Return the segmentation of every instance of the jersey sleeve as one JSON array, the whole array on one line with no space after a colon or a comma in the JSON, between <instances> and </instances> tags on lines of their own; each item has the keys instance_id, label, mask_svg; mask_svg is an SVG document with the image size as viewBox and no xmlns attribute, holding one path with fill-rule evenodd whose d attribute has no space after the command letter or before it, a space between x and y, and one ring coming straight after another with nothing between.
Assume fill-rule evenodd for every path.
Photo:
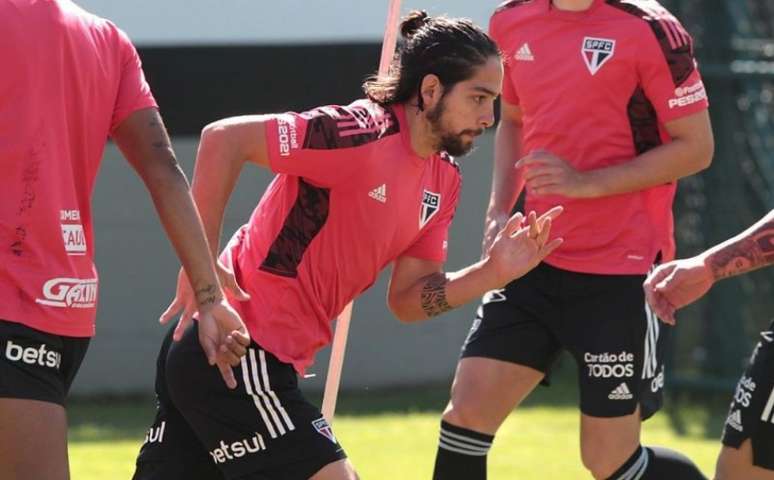
<instances>
[{"instance_id":1,"label":"jersey sleeve","mask_svg":"<svg viewBox=\"0 0 774 480\"><path fill-rule=\"evenodd\" d=\"M115 130L127 117L136 111L147 108L157 108L157 104L152 94L150 87L146 81L139 56L135 48L126 34L117 28L118 37L118 47L120 51L121 65L119 86L116 98L111 121L111 132Z\"/></svg>"},{"instance_id":2,"label":"jersey sleeve","mask_svg":"<svg viewBox=\"0 0 774 480\"><path fill-rule=\"evenodd\" d=\"M639 58L639 73L643 90L655 109L660 121L664 123L699 112L708 108L707 95L693 51L693 40L678 21L672 17L663 20L652 26L651 30L643 39L643 51Z\"/></svg>"},{"instance_id":3,"label":"jersey sleeve","mask_svg":"<svg viewBox=\"0 0 774 480\"><path fill-rule=\"evenodd\" d=\"M429 225L421 232L419 238L402 254L409 256L435 262L445 262L447 258L448 234L450 228L456 211L460 187L461 183L458 176L455 186L450 190L449 199L441 208L438 219Z\"/></svg>"},{"instance_id":4,"label":"jersey sleeve","mask_svg":"<svg viewBox=\"0 0 774 480\"><path fill-rule=\"evenodd\" d=\"M500 32L497 12L490 20L489 29L489 35L495 42L503 53L503 77L501 97L504 102L514 105L519 105L519 98L515 86L513 85L511 69L512 67L512 55L505 54L505 45L502 41L503 37Z\"/></svg>"},{"instance_id":5,"label":"jersey sleeve","mask_svg":"<svg viewBox=\"0 0 774 480\"><path fill-rule=\"evenodd\" d=\"M355 174L360 163L354 156L364 154L355 149L378 139L383 130L377 127L369 128L362 128L372 118L364 110L356 110L350 107L328 106L301 113L285 113L271 116L265 123L266 142L270 166L275 173L281 173L303 177L318 186L329 187L345 182Z\"/></svg>"}]
</instances>

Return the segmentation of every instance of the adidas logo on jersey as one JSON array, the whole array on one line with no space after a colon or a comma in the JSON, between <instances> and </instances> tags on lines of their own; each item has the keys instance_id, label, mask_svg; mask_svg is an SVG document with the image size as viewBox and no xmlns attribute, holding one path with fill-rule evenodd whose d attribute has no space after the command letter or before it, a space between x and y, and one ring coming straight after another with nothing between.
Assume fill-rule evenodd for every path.
<instances>
[{"instance_id":1,"label":"adidas logo on jersey","mask_svg":"<svg viewBox=\"0 0 774 480\"><path fill-rule=\"evenodd\" d=\"M386 184L383 184L369 192L368 196L382 203L386 203L387 198L386 193Z\"/></svg>"},{"instance_id":2,"label":"adidas logo on jersey","mask_svg":"<svg viewBox=\"0 0 774 480\"><path fill-rule=\"evenodd\" d=\"M634 398L630 391L627 384L623 382L611 392L607 397L611 400L628 400Z\"/></svg>"},{"instance_id":3,"label":"adidas logo on jersey","mask_svg":"<svg viewBox=\"0 0 774 480\"><path fill-rule=\"evenodd\" d=\"M519 61L534 61L535 59L528 44L529 43L524 43L518 50L515 54L514 58Z\"/></svg>"},{"instance_id":4,"label":"adidas logo on jersey","mask_svg":"<svg viewBox=\"0 0 774 480\"><path fill-rule=\"evenodd\" d=\"M731 427L740 432L744 431L743 430L741 414L741 411L738 409L732 412L727 418L726 423Z\"/></svg>"}]
</instances>

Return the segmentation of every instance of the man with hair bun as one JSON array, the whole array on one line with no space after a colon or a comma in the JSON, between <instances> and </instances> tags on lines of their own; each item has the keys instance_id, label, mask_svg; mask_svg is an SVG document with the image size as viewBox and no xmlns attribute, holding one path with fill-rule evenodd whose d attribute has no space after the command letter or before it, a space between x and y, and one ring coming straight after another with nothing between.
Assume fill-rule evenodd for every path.
<instances>
[{"instance_id":1,"label":"man with hair bun","mask_svg":"<svg viewBox=\"0 0 774 480\"><path fill-rule=\"evenodd\" d=\"M215 479L351 480L358 477L319 409L308 402L299 391L296 378L312 364L315 353L331 341L331 322L351 300L370 286L387 264L394 264L387 299L393 314L405 323L425 320L459 306L524 274L561 243L561 239L548 240L552 221L562 210L558 207L541 216L516 214L505 223L484 259L456 272L444 273L447 235L459 196L460 173L451 155L463 155L471 149L475 138L494 122L494 101L501 89L502 65L496 44L468 20L429 17L423 12L413 12L402 22L403 48L388 76L370 78L363 86L367 97L345 106L323 106L306 112L236 117L215 121L202 131L192 189L212 248L218 247L224 209L244 163L253 163L277 173L247 224L236 232L220 257L235 273L238 283L250 296L249 301L230 301L245 321L253 340L235 373L239 384L235 390L227 390L207 368L196 339L196 326L182 320L164 341L158 361L156 388L159 401L157 416L138 457L134 480ZM175 301L163 318L168 321L191 294L183 274Z\"/></svg>"}]
</instances>

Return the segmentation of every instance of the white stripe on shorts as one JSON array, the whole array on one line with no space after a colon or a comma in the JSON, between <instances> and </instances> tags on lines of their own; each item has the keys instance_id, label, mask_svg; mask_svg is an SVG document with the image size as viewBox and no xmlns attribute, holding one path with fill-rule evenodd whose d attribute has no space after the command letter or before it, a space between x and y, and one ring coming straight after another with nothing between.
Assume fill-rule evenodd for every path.
<instances>
[{"instance_id":1,"label":"white stripe on shorts","mask_svg":"<svg viewBox=\"0 0 774 480\"><path fill-rule=\"evenodd\" d=\"M261 400L253 391L251 385L250 374L248 366L247 357L243 356L241 359L241 367L246 393L251 396L254 403L263 421L266 426L270 436L273 438L277 438L277 434L272 425L261 402Z\"/></svg>"},{"instance_id":2,"label":"white stripe on shorts","mask_svg":"<svg viewBox=\"0 0 774 480\"><path fill-rule=\"evenodd\" d=\"M263 400L264 404L268 411L276 426L280 436L284 435L287 433L271 401L262 388L259 376L259 370L254 349L250 349L249 352L251 369L251 373L254 383L256 394Z\"/></svg>"},{"instance_id":3,"label":"white stripe on shorts","mask_svg":"<svg viewBox=\"0 0 774 480\"><path fill-rule=\"evenodd\" d=\"M289 431L293 431L295 427L286 411L282 406L278 398L271 388L267 371L267 365L265 357L265 351L260 350L259 355L261 366L262 378L263 376L265 390L271 397L274 403L281 415Z\"/></svg>"},{"instance_id":4,"label":"white stripe on shorts","mask_svg":"<svg viewBox=\"0 0 774 480\"><path fill-rule=\"evenodd\" d=\"M761 419L762 421L767 422L772 421L770 422L774 423L774 418L770 418L772 410L774 407L774 390L773 388L762 414Z\"/></svg>"}]
</instances>

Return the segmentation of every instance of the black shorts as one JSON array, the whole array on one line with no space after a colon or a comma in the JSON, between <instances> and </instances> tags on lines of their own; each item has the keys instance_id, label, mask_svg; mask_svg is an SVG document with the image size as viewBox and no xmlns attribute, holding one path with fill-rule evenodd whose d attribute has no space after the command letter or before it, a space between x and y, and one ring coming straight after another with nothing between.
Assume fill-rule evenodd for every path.
<instances>
[{"instance_id":1,"label":"black shorts","mask_svg":"<svg viewBox=\"0 0 774 480\"><path fill-rule=\"evenodd\" d=\"M157 415L138 457L134 480L192 480L229 479L258 480L305 480L328 464L347 457L318 408L309 403L298 389L297 376L292 366L280 361L253 342L240 366L233 368L239 385L233 391L227 388L217 368L208 364L198 339L198 331L196 325L188 330L180 342L171 342L171 331L164 340L157 364L156 390L158 402Z\"/></svg>"},{"instance_id":2,"label":"black shorts","mask_svg":"<svg viewBox=\"0 0 774 480\"><path fill-rule=\"evenodd\" d=\"M88 348L90 337L69 337L51 334L31 328L19 323L0 320L0 397L7 398L39 400L64 406L66 398Z\"/></svg>"},{"instance_id":3,"label":"black shorts","mask_svg":"<svg viewBox=\"0 0 774 480\"><path fill-rule=\"evenodd\" d=\"M767 331L761 332L761 339L754 350L748 366L737 385L723 432L722 444L734 448L739 448L746 439L751 439L753 452L753 464L762 468L774 470L774 321Z\"/></svg>"},{"instance_id":4,"label":"black shorts","mask_svg":"<svg viewBox=\"0 0 774 480\"><path fill-rule=\"evenodd\" d=\"M543 263L526 275L510 283L504 289L492 291L485 295L462 351L462 357L485 357L524 365L549 374L552 365L563 349L570 352L578 364L581 412L596 417L617 417L631 414L640 406L643 420L649 417L661 407L664 378L664 358L671 327L657 319L646 305L643 288L644 275L601 275L570 272Z\"/></svg>"}]
</instances>

